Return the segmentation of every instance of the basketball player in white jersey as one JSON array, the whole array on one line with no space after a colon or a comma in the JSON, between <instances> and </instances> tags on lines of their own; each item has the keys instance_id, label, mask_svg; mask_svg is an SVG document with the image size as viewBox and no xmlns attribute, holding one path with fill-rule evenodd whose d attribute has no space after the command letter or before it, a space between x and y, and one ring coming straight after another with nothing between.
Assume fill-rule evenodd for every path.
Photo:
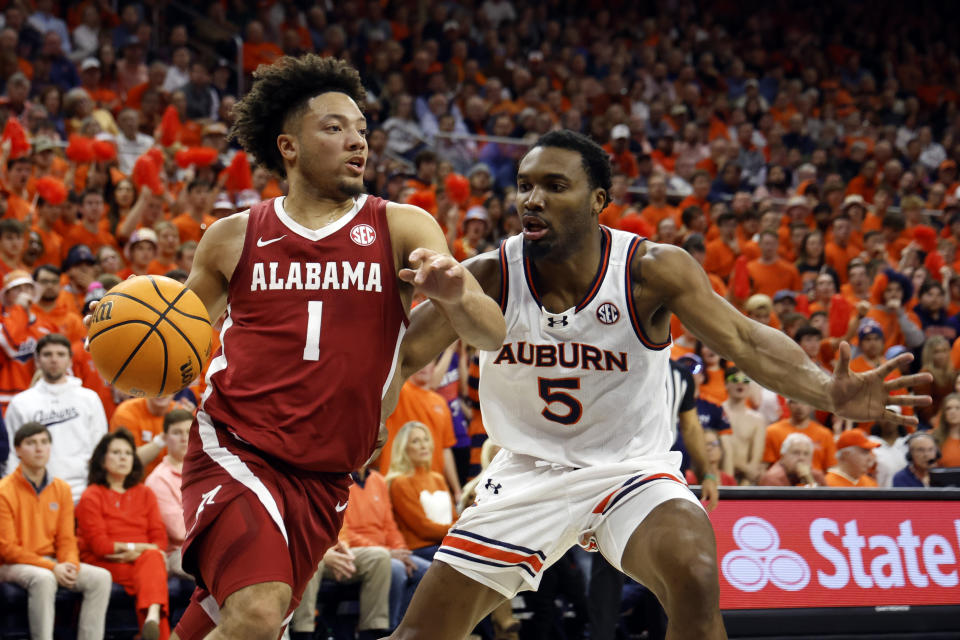
<instances>
[{"instance_id":1,"label":"basketball player in white jersey","mask_svg":"<svg viewBox=\"0 0 960 640\"><path fill-rule=\"evenodd\" d=\"M841 345L840 363L833 377L823 372L785 335L750 320L713 293L703 269L683 250L601 227L597 217L609 200L610 168L606 153L589 139L566 130L545 134L520 162L517 202L524 233L506 241L500 251L483 254L467 264L488 294L500 301L508 327L503 347L481 354L480 397L485 425L492 440L503 448L479 481L476 501L452 527L392 639L460 640L503 599L537 586L543 571L575 543L600 552L610 563L650 588L662 602L669 618L668 639L723 639L714 533L705 512L680 476L679 453L671 453L672 433L666 397L670 313L713 349L734 362L751 378L783 394L855 420L885 419L910 422L886 405L929 403L929 397L891 396L890 390L914 385L924 377L907 376L885 383L883 377L910 356L892 360L862 375L848 371L849 345ZM429 303L418 306L404 342L404 374L411 373L455 340L456 335Z\"/></svg>"}]
</instances>

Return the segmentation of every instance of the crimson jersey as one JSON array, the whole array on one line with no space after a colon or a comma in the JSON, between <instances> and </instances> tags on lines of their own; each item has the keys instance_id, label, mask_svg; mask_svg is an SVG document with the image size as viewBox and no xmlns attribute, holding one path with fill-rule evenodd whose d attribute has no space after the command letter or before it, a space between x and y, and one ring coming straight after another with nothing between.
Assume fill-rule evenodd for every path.
<instances>
[{"instance_id":1,"label":"crimson jersey","mask_svg":"<svg viewBox=\"0 0 960 640\"><path fill-rule=\"evenodd\" d=\"M268 455L309 471L348 472L358 469L371 454L379 431L381 402L396 365L399 346L407 321L399 293L386 214L386 200L361 194L350 212L323 228L314 231L295 222L283 209L283 197L266 201L251 207L242 253L228 286L227 315L221 333L221 344L207 372L208 386L200 406L215 426Z\"/></svg>"}]
</instances>

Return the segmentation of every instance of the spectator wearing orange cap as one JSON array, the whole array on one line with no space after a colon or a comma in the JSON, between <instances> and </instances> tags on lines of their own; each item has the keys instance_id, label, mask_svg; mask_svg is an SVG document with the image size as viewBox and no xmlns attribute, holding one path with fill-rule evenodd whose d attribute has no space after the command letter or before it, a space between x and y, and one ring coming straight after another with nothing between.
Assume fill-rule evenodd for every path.
<instances>
[{"instance_id":1,"label":"spectator wearing orange cap","mask_svg":"<svg viewBox=\"0 0 960 640\"><path fill-rule=\"evenodd\" d=\"M796 266L780 258L778 254L779 241L777 233L772 230L764 230L760 232L759 245L761 254L759 258L748 262L747 267L753 286L753 291L772 297L778 291L784 289L798 291L803 289L799 273Z\"/></svg>"},{"instance_id":2,"label":"spectator wearing orange cap","mask_svg":"<svg viewBox=\"0 0 960 640\"><path fill-rule=\"evenodd\" d=\"M814 442L814 452L812 462L813 468L823 472L836 463L835 454L836 450L832 432L827 428L811 419L812 413L812 406L798 401L788 399L786 403L789 413L789 417L769 425L766 432L763 461L769 465L778 461L782 453L782 444L791 433L803 433Z\"/></svg>"},{"instance_id":3,"label":"spectator wearing orange cap","mask_svg":"<svg viewBox=\"0 0 960 640\"><path fill-rule=\"evenodd\" d=\"M871 440L859 429L851 429L844 432L836 439L836 465L829 469L825 476L826 486L843 488L858 487L878 487L877 482L866 473L873 467L876 461L873 450L881 444Z\"/></svg>"}]
</instances>

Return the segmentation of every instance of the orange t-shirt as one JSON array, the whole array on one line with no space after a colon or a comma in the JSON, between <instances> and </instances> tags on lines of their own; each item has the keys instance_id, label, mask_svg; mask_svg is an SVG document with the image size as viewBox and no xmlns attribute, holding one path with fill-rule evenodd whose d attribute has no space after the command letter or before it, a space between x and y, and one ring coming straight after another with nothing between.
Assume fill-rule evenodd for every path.
<instances>
[{"instance_id":1,"label":"orange t-shirt","mask_svg":"<svg viewBox=\"0 0 960 640\"><path fill-rule=\"evenodd\" d=\"M389 485L389 492L394 511L396 523L405 540L407 547L413 550L439 544L445 536L451 525L434 522L427 517L422 502L422 494L446 493L449 497L451 512L451 523L456 521L456 513L452 495L442 475L427 469L418 468L413 475L399 476L392 479Z\"/></svg>"},{"instance_id":2,"label":"orange t-shirt","mask_svg":"<svg viewBox=\"0 0 960 640\"><path fill-rule=\"evenodd\" d=\"M599 223L612 228L616 228L617 223L630 205L625 203L621 204L610 202L599 215Z\"/></svg>"},{"instance_id":3,"label":"orange t-shirt","mask_svg":"<svg viewBox=\"0 0 960 640\"><path fill-rule=\"evenodd\" d=\"M59 269L62 263L62 257L64 254L62 247L63 239L56 231L46 231L34 225L31 230L39 234L41 241L43 245L44 251L39 257L36 262L36 266L50 264L55 266Z\"/></svg>"},{"instance_id":4,"label":"orange t-shirt","mask_svg":"<svg viewBox=\"0 0 960 640\"><path fill-rule=\"evenodd\" d=\"M941 448L941 458L938 464L943 467L960 467L960 438L952 437L947 437Z\"/></svg>"},{"instance_id":5,"label":"orange t-shirt","mask_svg":"<svg viewBox=\"0 0 960 640\"><path fill-rule=\"evenodd\" d=\"M11 192L7 197L7 211L5 217L10 218L14 218L22 222L30 215L32 219L36 219L36 214L35 207L28 201Z\"/></svg>"},{"instance_id":6,"label":"orange t-shirt","mask_svg":"<svg viewBox=\"0 0 960 640\"><path fill-rule=\"evenodd\" d=\"M120 253L120 248L115 237L110 232L99 228L96 234L92 233L83 225L77 223L69 232L63 240L61 247L61 260L65 258L71 247L81 244L87 245L90 249L92 253L96 254L102 246L110 246Z\"/></svg>"},{"instance_id":7,"label":"orange t-shirt","mask_svg":"<svg viewBox=\"0 0 960 640\"><path fill-rule=\"evenodd\" d=\"M719 369L707 369L707 381L700 386L700 397L719 406L727 399L728 393L725 385L724 374L723 370Z\"/></svg>"},{"instance_id":8,"label":"orange t-shirt","mask_svg":"<svg viewBox=\"0 0 960 640\"><path fill-rule=\"evenodd\" d=\"M753 260L746 265L753 284L753 292L763 294L773 297L777 291L785 289L793 291L802 291L802 283L796 266L782 259L777 259L773 264L765 264L758 260Z\"/></svg>"},{"instance_id":9,"label":"orange t-shirt","mask_svg":"<svg viewBox=\"0 0 960 640\"><path fill-rule=\"evenodd\" d=\"M832 487L843 488L859 487L862 488L872 488L878 486L877 482L872 478L865 474L854 483L849 478L834 471L829 471L825 475L826 486Z\"/></svg>"},{"instance_id":10,"label":"orange t-shirt","mask_svg":"<svg viewBox=\"0 0 960 640\"><path fill-rule=\"evenodd\" d=\"M678 227L680 226L680 217L678 209L669 205L659 206L649 205L640 211L640 215L655 229L664 218L671 218L676 222Z\"/></svg>"},{"instance_id":11,"label":"orange t-shirt","mask_svg":"<svg viewBox=\"0 0 960 640\"><path fill-rule=\"evenodd\" d=\"M835 270L842 283L847 283L847 266L850 261L859 255L860 250L851 243L848 243L846 247L842 247L833 242L827 242L825 246L825 259L826 263Z\"/></svg>"},{"instance_id":12,"label":"orange t-shirt","mask_svg":"<svg viewBox=\"0 0 960 640\"><path fill-rule=\"evenodd\" d=\"M199 222L188 213L184 213L172 219L172 223L176 226L179 232L181 244L188 241L194 241L199 243L204 233L218 219L208 214L204 214L202 218L202 222Z\"/></svg>"},{"instance_id":13,"label":"orange t-shirt","mask_svg":"<svg viewBox=\"0 0 960 640\"><path fill-rule=\"evenodd\" d=\"M117 406L109 422L110 432L114 431L121 427L125 428L133 434L137 447L141 446L150 442L158 435L163 434L163 425L164 415L155 415L148 408L146 398L132 398L124 401ZM163 459L166 449L164 449L153 462L144 465L144 476L148 475ZM167 411L181 407L173 402Z\"/></svg>"},{"instance_id":14,"label":"orange t-shirt","mask_svg":"<svg viewBox=\"0 0 960 640\"><path fill-rule=\"evenodd\" d=\"M408 381L402 386L396 408L385 424L388 431L388 441L381 453L379 463L380 470L385 476L388 472L392 453L391 448L396 435L404 424L411 421L417 421L426 425L432 434L434 447L431 470L441 474L444 470L443 452L447 448L454 446L456 442L450 410L446 400L435 392Z\"/></svg>"},{"instance_id":15,"label":"orange t-shirt","mask_svg":"<svg viewBox=\"0 0 960 640\"><path fill-rule=\"evenodd\" d=\"M52 309L45 311L37 304L32 305L32 310L36 317L56 326L59 333L67 337L71 342L82 341L87 335L80 315L75 308L73 300L61 296L57 298Z\"/></svg>"},{"instance_id":16,"label":"orange t-shirt","mask_svg":"<svg viewBox=\"0 0 960 640\"><path fill-rule=\"evenodd\" d=\"M805 428L796 428L788 418L774 423L768 426L766 432L763 461L772 464L779 460L781 455L781 446L788 435L795 432L807 435L814 443L813 467L823 472L836 464L836 448L832 432L822 425L810 419Z\"/></svg>"},{"instance_id":17,"label":"orange t-shirt","mask_svg":"<svg viewBox=\"0 0 960 640\"><path fill-rule=\"evenodd\" d=\"M283 55L283 50L275 44L270 42L264 42L256 44L247 42L243 44L242 50L243 68L244 72L251 73L261 64L271 64L277 59Z\"/></svg>"},{"instance_id":18,"label":"orange t-shirt","mask_svg":"<svg viewBox=\"0 0 960 640\"><path fill-rule=\"evenodd\" d=\"M875 306L868 311L867 316L873 319L879 323L883 331L885 341L884 350L888 349L892 346L905 344L905 338L901 329L897 314L886 309ZM905 312L909 320L919 329L921 324L916 315L911 311L907 310Z\"/></svg>"}]
</instances>

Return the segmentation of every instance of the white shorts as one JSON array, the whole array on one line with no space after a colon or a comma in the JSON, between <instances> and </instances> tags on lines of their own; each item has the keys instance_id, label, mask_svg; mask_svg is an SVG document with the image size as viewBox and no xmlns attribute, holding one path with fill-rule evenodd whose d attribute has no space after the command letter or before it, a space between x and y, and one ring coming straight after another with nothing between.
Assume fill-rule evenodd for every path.
<instances>
[{"instance_id":1,"label":"white shorts","mask_svg":"<svg viewBox=\"0 0 960 640\"><path fill-rule=\"evenodd\" d=\"M509 598L526 589L537 589L543 572L576 543L590 551L600 551L612 565L621 570L621 558L631 535L655 507L671 499L684 499L703 507L683 479L673 456L643 459L597 467L576 469L501 450L478 482L476 503L466 509L445 538L434 558L452 566L462 573Z\"/></svg>"}]
</instances>

